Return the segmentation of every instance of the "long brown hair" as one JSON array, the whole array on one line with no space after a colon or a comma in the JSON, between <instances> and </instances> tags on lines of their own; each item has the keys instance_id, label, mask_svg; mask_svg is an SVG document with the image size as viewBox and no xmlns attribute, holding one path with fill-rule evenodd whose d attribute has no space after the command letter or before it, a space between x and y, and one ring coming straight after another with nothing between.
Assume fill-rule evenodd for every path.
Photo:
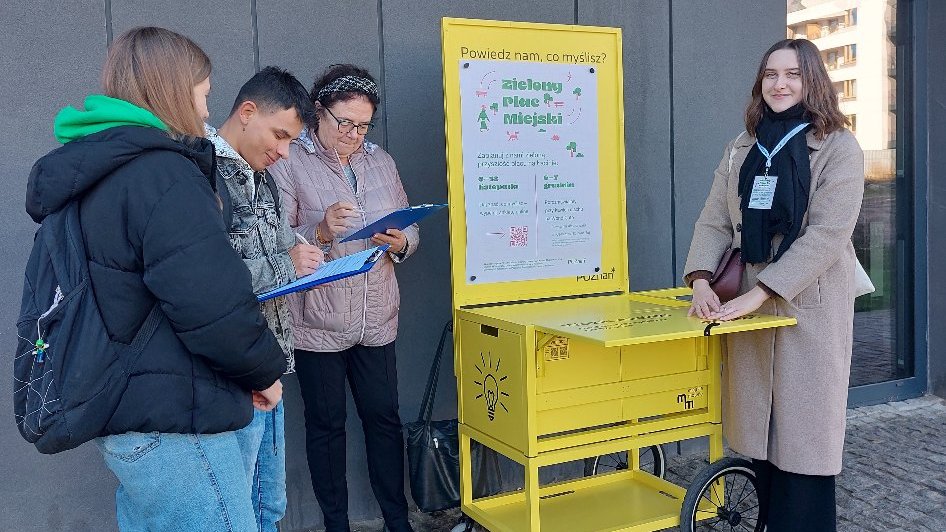
<instances>
[{"instance_id":1,"label":"long brown hair","mask_svg":"<svg viewBox=\"0 0 946 532\"><path fill-rule=\"evenodd\" d=\"M762 96L762 82L768 59L773 52L785 49L794 50L797 55L803 90L803 94L801 102L814 128L815 135L822 139L829 134L849 124L848 120L840 110L837 96L818 49L811 41L804 39L785 39L774 44L765 52L760 63L751 94L751 100L746 109L745 118L746 131L753 136L763 114L766 105Z\"/></svg>"},{"instance_id":2,"label":"long brown hair","mask_svg":"<svg viewBox=\"0 0 946 532\"><path fill-rule=\"evenodd\" d=\"M102 71L102 87L105 95L124 100L150 111L168 126L172 136L204 136L203 121L194 105L193 88L208 77L211 72L211 63L205 52L189 38L164 28L152 27L138 27L126 31L112 43Z\"/></svg>"}]
</instances>

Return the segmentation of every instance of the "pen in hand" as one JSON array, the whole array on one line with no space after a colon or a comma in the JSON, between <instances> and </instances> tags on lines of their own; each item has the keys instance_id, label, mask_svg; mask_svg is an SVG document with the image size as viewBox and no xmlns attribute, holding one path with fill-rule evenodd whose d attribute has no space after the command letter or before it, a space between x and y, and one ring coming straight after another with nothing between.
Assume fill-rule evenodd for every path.
<instances>
[{"instance_id":1,"label":"pen in hand","mask_svg":"<svg viewBox=\"0 0 946 532\"><path fill-rule=\"evenodd\" d=\"M311 245L308 240L299 233L295 231L294 235L298 244L289 250L289 254L296 272L297 278L312 273L324 263L324 255L320 248Z\"/></svg>"},{"instance_id":2,"label":"pen in hand","mask_svg":"<svg viewBox=\"0 0 946 532\"><path fill-rule=\"evenodd\" d=\"M309 241L299 233L295 232L294 234L296 239L298 243L306 245L311 245Z\"/></svg>"}]
</instances>

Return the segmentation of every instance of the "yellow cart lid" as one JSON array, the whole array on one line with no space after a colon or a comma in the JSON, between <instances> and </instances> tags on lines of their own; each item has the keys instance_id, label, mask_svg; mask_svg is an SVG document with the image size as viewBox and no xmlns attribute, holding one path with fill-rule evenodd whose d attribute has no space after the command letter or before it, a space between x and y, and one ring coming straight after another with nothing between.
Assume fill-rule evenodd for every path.
<instances>
[{"instance_id":1,"label":"yellow cart lid","mask_svg":"<svg viewBox=\"0 0 946 532\"><path fill-rule=\"evenodd\" d=\"M510 323L532 324L537 331L587 340L610 347L716 335L796 324L796 318L751 314L733 321L717 322L687 316L688 302L653 296L629 294L618 294L594 297L482 307L467 311Z\"/></svg>"}]
</instances>

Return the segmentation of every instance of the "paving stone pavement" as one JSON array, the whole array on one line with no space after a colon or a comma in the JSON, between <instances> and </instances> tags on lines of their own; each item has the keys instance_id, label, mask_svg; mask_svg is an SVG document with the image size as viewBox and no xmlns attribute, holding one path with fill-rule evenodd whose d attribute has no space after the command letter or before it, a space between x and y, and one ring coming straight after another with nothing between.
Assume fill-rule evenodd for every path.
<instances>
[{"instance_id":1,"label":"paving stone pavement","mask_svg":"<svg viewBox=\"0 0 946 532\"><path fill-rule=\"evenodd\" d=\"M931 396L916 399L849 410L843 471L838 479L838 532L946 532L946 401ZM685 486L707 462L704 453L673 456L669 458L667 479ZM430 515L415 511L410 515L413 526L419 532L447 532L458 522L459 510L453 510ZM358 523L353 532L377 532L383 529L380 521Z\"/></svg>"},{"instance_id":2,"label":"paving stone pavement","mask_svg":"<svg viewBox=\"0 0 946 532\"><path fill-rule=\"evenodd\" d=\"M849 410L844 468L838 480L839 531L946 531L946 401L929 396L917 399Z\"/></svg>"}]
</instances>

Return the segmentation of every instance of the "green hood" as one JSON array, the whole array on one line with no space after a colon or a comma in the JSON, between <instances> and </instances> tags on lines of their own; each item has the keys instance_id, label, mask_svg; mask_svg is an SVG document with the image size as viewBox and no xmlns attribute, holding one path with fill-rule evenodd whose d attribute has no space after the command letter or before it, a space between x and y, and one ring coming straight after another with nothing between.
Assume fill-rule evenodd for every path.
<instances>
[{"instance_id":1,"label":"green hood","mask_svg":"<svg viewBox=\"0 0 946 532\"><path fill-rule=\"evenodd\" d=\"M70 106L63 108L56 116L54 124L55 139L64 144L110 128L122 126L144 126L153 127L168 131L168 127L156 116L149 111L126 101L103 95L94 94L88 96L84 102L84 112Z\"/></svg>"}]
</instances>

